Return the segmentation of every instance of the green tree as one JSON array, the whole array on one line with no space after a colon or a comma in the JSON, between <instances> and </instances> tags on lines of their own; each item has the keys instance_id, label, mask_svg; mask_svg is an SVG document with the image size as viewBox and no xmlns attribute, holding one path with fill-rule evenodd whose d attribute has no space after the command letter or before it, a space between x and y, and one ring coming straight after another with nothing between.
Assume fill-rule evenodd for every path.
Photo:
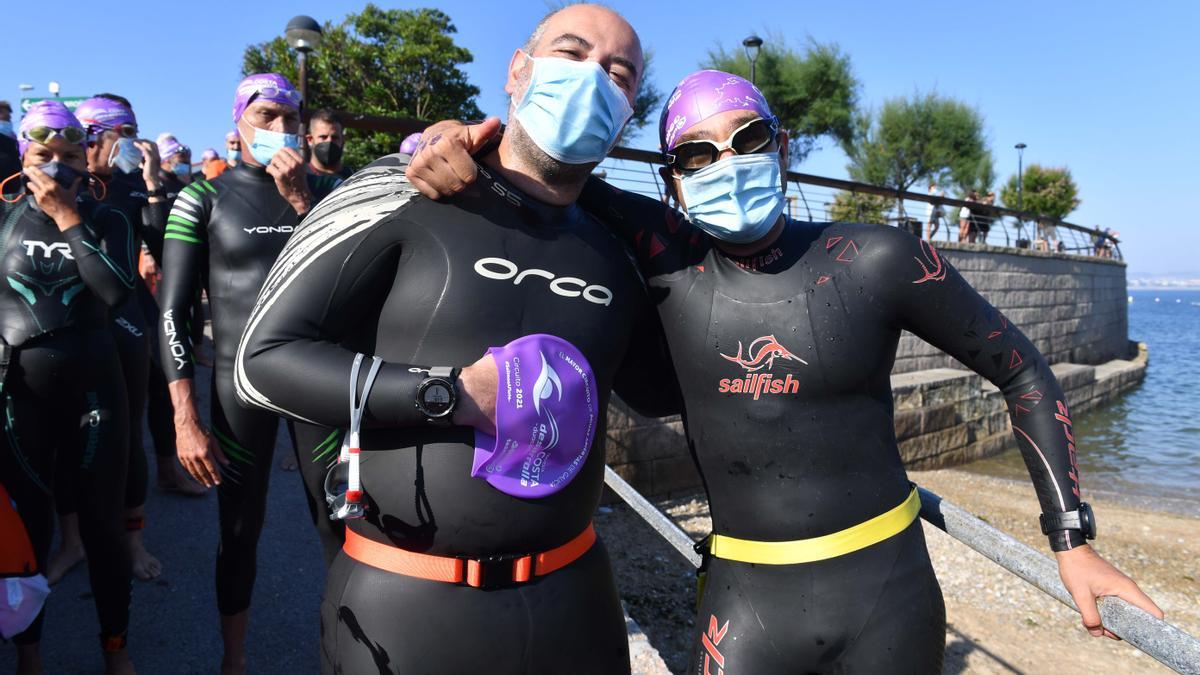
<instances>
[{"instance_id":1,"label":"green tree","mask_svg":"<svg viewBox=\"0 0 1200 675\"><path fill-rule=\"evenodd\" d=\"M1018 201L1022 202L1024 211L1052 217L1059 220L1063 219L1077 208L1081 202L1078 196L1078 188L1069 170L1065 167L1044 167L1035 163L1025 167L1022 179L1023 196L1018 200L1017 175L1011 175L1001 190L1000 197L1003 203L1010 208L1018 208Z\"/></svg>"},{"instance_id":2,"label":"green tree","mask_svg":"<svg viewBox=\"0 0 1200 675\"><path fill-rule=\"evenodd\" d=\"M985 139L983 117L977 110L961 102L931 93L922 95L918 93L909 98L898 98L885 101L879 111L859 116L852 141L842 145L851 162L846 166L852 178L861 182L904 190L925 179L956 186L964 193L974 189L987 189L995 179L992 158Z\"/></svg>"},{"instance_id":3,"label":"green tree","mask_svg":"<svg viewBox=\"0 0 1200 675\"><path fill-rule=\"evenodd\" d=\"M860 85L853 73L850 58L834 44L821 44L811 40L803 53L787 47L783 37L772 36L760 50L755 66L756 84L766 97L774 114L779 117L782 127L788 131L790 139L790 162L795 167L816 149L821 138L828 138L842 145L852 139ZM719 70L749 78L750 63L743 50L728 51L719 46L709 51L707 60L700 67Z\"/></svg>"},{"instance_id":4,"label":"green tree","mask_svg":"<svg viewBox=\"0 0 1200 675\"><path fill-rule=\"evenodd\" d=\"M469 50L455 44L452 35L457 31L449 16L437 9L383 9L368 3L361 13L348 15L341 23L325 22L322 46L308 56L308 109L331 108L354 113L433 120L449 118L474 119L484 116L475 103L480 89L469 83L460 66L474 60ZM243 60L243 74L277 71L297 83L297 57L281 36L246 48ZM345 163L356 168L394 151L400 139L390 134L347 129Z\"/></svg>"},{"instance_id":5,"label":"green tree","mask_svg":"<svg viewBox=\"0 0 1200 675\"><path fill-rule=\"evenodd\" d=\"M654 82L653 64L654 54L652 49L644 49L644 64L638 92L634 102L634 113L624 133L628 137L633 136L636 132L652 122L657 124L660 113L659 107L664 97L663 92L657 88Z\"/></svg>"},{"instance_id":6,"label":"green tree","mask_svg":"<svg viewBox=\"0 0 1200 675\"><path fill-rule=\"evenodd\" d=\"M886 213L891 204L891 199L887 197L846 191L841 191L835 194L834 202L830 206L830 219L837 222L849 222L887 224Z\"/></svg>"}]
</instances>

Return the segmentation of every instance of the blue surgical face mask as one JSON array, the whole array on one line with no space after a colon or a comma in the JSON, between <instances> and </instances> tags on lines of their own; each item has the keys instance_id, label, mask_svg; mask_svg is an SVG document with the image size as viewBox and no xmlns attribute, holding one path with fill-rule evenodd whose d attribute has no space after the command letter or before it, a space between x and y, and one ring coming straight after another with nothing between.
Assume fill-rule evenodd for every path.
<instances>
[{"instance_id":1,"label":"blue surgical face mask","mask_svg":"<svg viewBox=\"0 0 1200 675\"><path fill-rule=\"evenodd\" d=\"M230 162L237 162L240 160L241 154L239 150L234 150L230 149L232 150L227 150L227 160Z\"/></svg>"},{"instance_id":2,"label":"blue surgical face mask","mask_svg":"<svg viewBox=\"0 0 1200 675\"><path fill-rule=\"evenodd\" d=\"M172 167L172 171L177 175L182 176L190 175L191 171L191 166L186 163L181 162Z\"/></svg>"},{"instance_id":3,"label":"blue surgical face mask","mask_svg":"<svg viewBox=\"0 0 1200 675\"><path fill-rule=\"evenodd\" d=\"M134 144L134 140L129 138L120 138L114 146L110 154L109 166L112 166L125 173L132 173L136 171L142 163L143 157L141 152Z\"/></svg>"},{"instance_id":4,"label":"blue surgical face mask","mask_svg":"<svg viewBox=\"0 0 1200 675\"><path fill-rule=\"evenodd\" d=\"M731 156L682 178L682 194L689 219L700 228L720 240L737 244L751 243L760 239L770 231L782 213L785 205L778 154L773 152Z\"/></svg>"},{"instance_id":5,"label":"blue surgical face mask","mask_svg":"<svg viewBox=\"0 0 1200 675\"><path fill-rule=\"evenodd\" d=\"M0 135L4 135L12 138L16 138L13 123L10 121L0 121Z\"/></svg>"},{"instance_id":6,"label":"blue surgical face mask","mask_svg":"<svg viewBox=\"0 0 1200 675\"><path fill-rule=\"evenodd\" d=\"M515 111L516 118L527 135L541 150L554 159L567 164L587 164L601 161L615 144L633 111L625 95L599 64L551 57L528 57L533 63L530 81Z\"/></svg>"},{"instance_id":7,"label":"blue surgical face mask","mask_svg":"<svg viewBox=\"0 0 1200 675\"><path fill-rule=\"evenodd\" d=\"M299 148L299 136L295 134L288 134L254 127L254 138L249 149L252 156L264 166L269 165L275 154L286 147L295 149Z\"/></svg>"}]
</instances>

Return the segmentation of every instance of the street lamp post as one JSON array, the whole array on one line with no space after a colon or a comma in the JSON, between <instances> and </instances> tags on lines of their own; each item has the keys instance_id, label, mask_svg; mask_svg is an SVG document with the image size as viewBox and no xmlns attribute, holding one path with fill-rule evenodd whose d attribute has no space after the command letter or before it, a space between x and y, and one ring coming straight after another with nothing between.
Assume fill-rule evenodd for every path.
<instances>
[{"instance_id":1,"label":"street lamp post","mask_svg":"<svg viewBox=\"0 0 1200 675\"><path fill-rule=\"evenodd\" d=\"M1023 211L1023 150L1027 147L1025 143L1018 143L1014 146L1018 151L1018 211Z\"/></svg>"},{"instance_id":2,"label":"street lamp post","mask_svg":"<svg viewBox=\"0 0 1200 675\"><path fill-rule=\"evenodd\" d=\"M301 15L295 17L288 22L285 31L285 36L289 45L298 52L298 61L299 89L303 103L306 107L308 103L307 90L307 68L306 61L308 53L316 49L320 44L323 34L320 24L312 17ZM299 135L302 150L307 156L306 127L302 115Z\"/></svg>"},{"instance_id":3,"label":"street lamp post","mask_svg":"<svg viewBox=\"0 0 1200 675\"><path fill-rule=\"evenodd\" d=\"M753 34L744 39L742 43L750 63L750 78L752 83L756 83L756 63L763 41L759 36Z\"/></svg>"}]
</instances>

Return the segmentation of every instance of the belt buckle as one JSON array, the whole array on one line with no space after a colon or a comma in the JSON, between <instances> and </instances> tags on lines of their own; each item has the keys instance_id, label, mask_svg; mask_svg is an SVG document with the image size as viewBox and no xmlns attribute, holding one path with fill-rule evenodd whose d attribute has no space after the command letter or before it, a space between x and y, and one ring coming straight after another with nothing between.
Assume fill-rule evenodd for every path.
<instances>
[{"instance_id":1,"label":"belt buckle","mask_svg":"<svg viewBox=\"0 0 1200 675\"><path fill-rule=\"evenodd\" d=\"M501 554L477 558L464 556L460 557L464 562L464 578L459 584L481 590L495 590L515 587L529 581L533 575L533 554Z\"/></svg>"}]
</instances>

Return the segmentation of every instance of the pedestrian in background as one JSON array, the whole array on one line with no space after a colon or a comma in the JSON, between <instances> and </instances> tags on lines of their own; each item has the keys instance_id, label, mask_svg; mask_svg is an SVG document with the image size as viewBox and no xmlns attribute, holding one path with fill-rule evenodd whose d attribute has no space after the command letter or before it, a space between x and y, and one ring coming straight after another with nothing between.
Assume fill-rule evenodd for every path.
<instances>
[{"instance_id":1,"label":"pedestrian in background","mask_svg":"<svg viewBox=\"0 0 1200 675\"><path fill-rule=\"evenodd\" d=\"M928 235L928 240L932 242L939 228L940 221L943 216L943 210L941 204L935 201L929 201L926 207L926 219ZM932 197L945 197L944 191L939 191L936 183L931 182L929 185L928 194Z\"/></svg>"},{"instance_id":2,"label":"pedestrian in background","mask_svg":"<svg viewBox=\"0 0 1200 675\"><path fill-rule=\"evenodd\" d=\"M972 209L965 205L960 209L959 216L959 232L958 241L963 242L968 241L968 236L973 243L975 237L975 230L972 219ZM968 202L979 202L978 192L972 190L964 200Z\"/></svg>"},{"instance_id":3,"label":"pedestrian in background","mask_svg":"<svg viewBox=\"0 0 1200 675\"><path fill-rule=\"evenodd\" d=\"M323 109L315 112L309 120L307 142L311 152L309 171L318 175L333 175L344 179L349 177L352 172L345 168L342 161L344 150L344 125L333 110Z\"/></svg>"},{"instance_id":4,"label":"pedestrian in background","mask_svg":"<svg viewBox=\"0 0 1200 675\"><path fill-rule=\"evenodd\" d=\"M0 100L0 181L21 171L17 140L12 121L12 108L8 101ZM21 189L20 181L15 180L4 184L4 190L16 192Z\"/></svg>"}]
</instances>

